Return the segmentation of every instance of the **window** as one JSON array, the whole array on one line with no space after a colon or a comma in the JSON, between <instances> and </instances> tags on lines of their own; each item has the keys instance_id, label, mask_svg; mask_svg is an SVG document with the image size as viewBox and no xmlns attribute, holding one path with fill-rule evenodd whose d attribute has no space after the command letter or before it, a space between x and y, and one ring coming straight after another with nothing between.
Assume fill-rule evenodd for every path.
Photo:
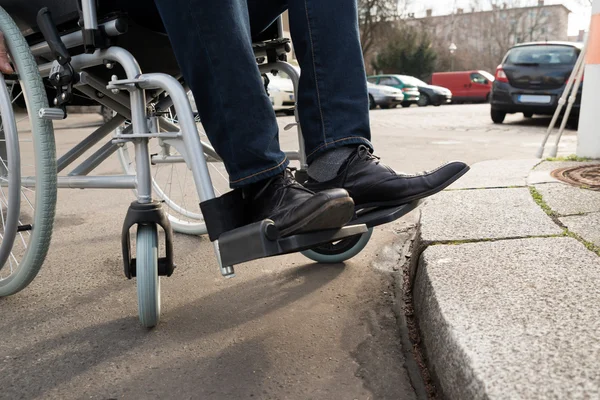
<instances>
[{"instance_id":1,"label":"window","mask_svg":"<svg viewBox=\"0 0 600 400\"><path fill-rule=\"evenodd\" d=\"M399 84L398 80L392 77L381 77L379 83L381 85L383 85L394 86Z\"/></svg>"},{"instance_id":2,"label":"window","mask_svg":"<svg viewBox=\"0 0 600 400\"><path fill-rule=\"evenodd\" d=\"M578 52L575 47L563 45L533 45L531 46L522 46L513 48L508 52L505 63L507 64L520 65L547 65L566 64L571 65L575 63L578 55Z\"/></svg>"},{"instance_id":3,"label":"window","mask_svg":"<svg viewBox=\"0 0 600 400\"><path fill-rule=\"evenodd\" d=\"M410 76L402 76L401 78L405 85L406 84L411 85L419 87L423 86L427 86L428 85L424 82L414 77Z\"/></svg>"},{"instance_id":4,"label":"window","mask_svg":"<svg viewBox=\"0 0 600 400\"><path fill-rule=\"evenodd\" d=\"M471 82L481 84L488 84L489 82L489 80L485 77L479 73L472 73L470 74L471 80Z\"/></svg>"},{"instance_id":5,"label":"window","mask_svg":"<svg viewBox=\"0 0 600 400\"><path fill-rule=\"evenodd\" d=\"M370 83L376 84L377 82L377 77L368 77L367 80Z\"/></svg>"}]
</instances>

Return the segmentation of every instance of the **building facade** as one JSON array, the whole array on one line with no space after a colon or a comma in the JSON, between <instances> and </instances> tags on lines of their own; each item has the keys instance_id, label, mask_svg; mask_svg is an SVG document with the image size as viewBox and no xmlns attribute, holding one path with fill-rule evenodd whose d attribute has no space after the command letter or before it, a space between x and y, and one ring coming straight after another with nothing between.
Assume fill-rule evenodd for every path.
<instances>
[{"instance_id":1,"label":"building facade","mask_svg":"<svg viewBox=\"0 0 600 400\"><path fill-rule=\"evenodd\" d=\"M409 18L405 20L407 24L427 32L431 38L440 59L440 70L452 69L448 66L453 64L455 70L483 69L493 73L495 69L508 49L512 46L519 43L537 41L569 41L568 30L568 17L571 11L562 5L546 5L540 0L538 6L511 8L505 4L501 7L496 6L491 10L482 11L458 9L454 14L433 16L431 10L427 10L426 15L420 18ZM450 44L455 44L456 50L450 51Z\"/></svg>"}]
</instances>

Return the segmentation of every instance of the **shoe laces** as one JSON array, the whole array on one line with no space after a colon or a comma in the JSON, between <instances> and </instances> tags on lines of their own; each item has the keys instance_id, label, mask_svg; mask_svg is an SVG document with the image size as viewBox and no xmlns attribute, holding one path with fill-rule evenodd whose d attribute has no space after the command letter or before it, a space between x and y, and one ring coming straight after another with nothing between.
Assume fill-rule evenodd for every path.
<instances>
[{"instance_id":1,"label":"shoe laces","mask_svg":"<svg viewBox=\"0 0 600 400\"><path fill-rule=\"evenodd\" d=\"M358 147L357 153L357 157L361 159L366 161L371 160L375 162L378 165L380 161L380 157L374 155L371 151L367 146L362 145Z\"/></svg>"},{"instance_id":2,"label":"shoe laces","mask_svg":"<svg viewBox=\"0 0 600 400\"><path fill-rule=\"evenodd\" d=\"M274 190L277 192L293 187L297 189L303 190L309 193L314 193L298 183L293 176L292 172L296 169L291 167L285 169L282 174L276 175L268 179L262 187L252 198L253 201L257 200L274 182L280 180L282 183L277 183L278 187Z\"/></svg>"}]
</instances>

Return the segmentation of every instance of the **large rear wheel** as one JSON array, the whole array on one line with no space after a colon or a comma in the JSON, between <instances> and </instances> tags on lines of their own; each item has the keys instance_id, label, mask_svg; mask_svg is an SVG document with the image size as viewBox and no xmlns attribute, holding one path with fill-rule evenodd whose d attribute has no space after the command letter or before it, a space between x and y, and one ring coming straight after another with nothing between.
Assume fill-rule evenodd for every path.
<instances>
[{"instance_id":1,"label":"large rear wheel","mask_svg":"<svg viewBox=\"0 0 600 400\"><path fill-rule=\"evenodd\" d=\"M22 290L35 278L46 256L50 242L56 203L56 156L53 130L51 122L39 118L39 109L48 107L47 96L34 58L27 43L14 22L5 10L0 7L0 30L3 34L17 77L12 76L0 80L0 111L2 122L0 130L0 237L2 241L0 245L0 296L7 296ZM19 110L14 103L25 103L25 109Z\"/></svg>"}]
</instances>

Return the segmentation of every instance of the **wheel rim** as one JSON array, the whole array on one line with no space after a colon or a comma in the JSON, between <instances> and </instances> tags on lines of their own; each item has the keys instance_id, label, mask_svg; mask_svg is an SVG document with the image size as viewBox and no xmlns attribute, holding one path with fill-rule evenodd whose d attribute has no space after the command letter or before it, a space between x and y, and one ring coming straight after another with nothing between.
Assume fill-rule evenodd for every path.
<instances>
[{"instance_id":1,"label":"wheel rim","mask_svg":"<svg viewBox=\"0 0 600 400\"><path fill-rule=\"evenodd\" d=\"M327 256L339 254L347 251L354 247L360 240L363 234L360 234L334 242L318 246L312 249L314 251Z\"/></svg>"}]
</instances>

